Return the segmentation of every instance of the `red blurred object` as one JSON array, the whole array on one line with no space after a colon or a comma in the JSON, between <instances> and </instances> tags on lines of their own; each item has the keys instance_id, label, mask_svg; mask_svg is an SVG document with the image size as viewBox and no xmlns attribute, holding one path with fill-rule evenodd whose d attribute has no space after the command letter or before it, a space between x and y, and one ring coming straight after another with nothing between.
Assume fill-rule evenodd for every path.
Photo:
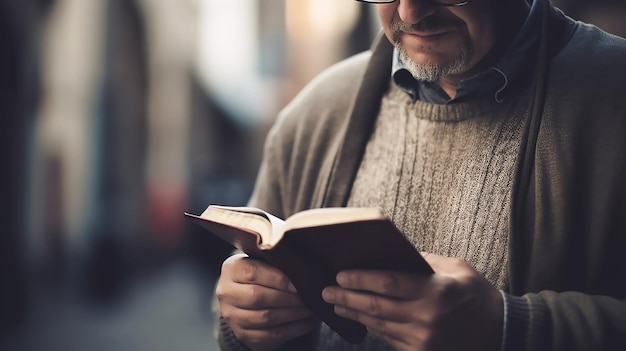
<instances>
[{"instance_id":1,"label":"red blurred object","mask_svg":"<svg viewBox=\"0 0 626 351\"><path fill-rule=\"evenodd\" d=\"M153 181L148 185L147 192L147 226L150 240L157 248L169 251L177 248L181 244L184 231L184 218L183 214L186 209L189 197L186 187L182 184L170 181Z\"/></svg>"}]
</instances>

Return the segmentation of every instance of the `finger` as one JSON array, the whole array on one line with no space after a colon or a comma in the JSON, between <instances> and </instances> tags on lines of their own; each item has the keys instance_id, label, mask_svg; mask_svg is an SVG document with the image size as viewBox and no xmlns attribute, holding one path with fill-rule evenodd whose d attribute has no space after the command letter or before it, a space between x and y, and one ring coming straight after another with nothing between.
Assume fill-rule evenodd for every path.
<instances>
[{"instance_id":1,"label":"finger","mask_svg":"<svg viewBox=\"0 0 626 351\"><path fill-rule=\"evenodd\" d=\"M432 347L428 348L420 336L415 334L423 334L421 330L406 330L412 337L408 339L402 336L404 334L392 332L396 330L391 328L379 329L366 325L368 333L369 333L378 338L384 340L395 350L423 350L432 349ZM408 325L401 325L406 329Z\"/></svg>"},{"instance_id":2,"label":"finger","mask_svg":"<svg viewBox=\"0 0 626 351\"><path fill-rule=\"evenodd\" d=\"M297 292L285 274L276 268L262 261L250 258L240 255L236 255L226 260L222 267L222 272L230 275L233 281L243 284L255 284L282 291Z\"/></svg>"},{"instance_id":3,"label":"finger","mask_svg":"<svg viewBox=\"0 0 626 351\"><path fill-rule=\"evenodd\" d=\"M258 310L248 310L225 304L221 308L222 316L229 322L233 322L243 328L250 329L263 329L293 322L309 319L313 316L312 312L306 308L302 307L296 308L277 308Z\"/></svg>"},{"instance_id":4,"label":"finger","mask_svg":"<svg viewBox=\"0 0 626 351\"><path fill-rule=\"evenodd\" d=\"M223 283L220 281L215 291L216 297L220 303L226 303L242 309L257 310L270 308L293 307L299 307L303 306L302 300L298 294L294 293L277 290L260 285L252 284L242 284L228 281Z\"/></svg>"},{"instance_id":5,"label":"finger","mask_svg":"<svg viewBox=\"0 0 626 351\"><path fill-rule=\"evenodd\" d=\"M385 340L391 344L401 344L406 345L406 341L403 336L408 332L410 336L422 331L413 329L408 330L409 325L379 318L368 315L355 310L340 306L336 306L334 310L337 315L360 322L367 327L368 332L377 337Z\"/></svg>"},{"instance_id":6,"label":"finger","mask_svg":"<svg viewBox=\"0 0 626 351\"><path fill-rule=\"evenodd\" d=\"M284 344L285 341L304 335L319 325L319 321L312 318L311 318L263 329L251 329L234 327L233 331L238 340L247 345L254 345L256 349L273 349Z\"/></svg>"},{"instance_id":7,"label":"finger","mask_svg":"<svg viewBox=\"0 0 626 351\"><path fill-rule=\"evenodd\" d=\"M407 314L408 308L408 302L401 300L390 298L376 294L372 294L360 291L355 291L337 287L328 287L323 290L322 295L323 299L330 304L334 304L336 309L344 308L354 313L358 313L358 317L365 316L369 316L377 319L381 319L398 322L406 322L408 318Z\"/></svg>"},{"instance_id":8,"label":"finger","mask_svg":"<svg viewBox=\"0 0 626 351\"><path fill-rule=\"evenodd\" d=\"M425 276L402 272L393 271L371 270L347 270L339 273L336 278L338 285L347 289L373 292L380 295L401 299L414 299L422 295L421 290L428 282L432 277L431 275Z\"/></svg>"},{"instance_id":9,"label":"finger","mask_svg":"<svg viewBox=\"0 0 626 351\"><path fill-rule=\"evenodd\" d=\"M472 269L470 265L465 261L461 259L450 257L448 257L426 252L421 252L422 255L426 261L432 268L436 273L441 274L452 276L458 275L462 273Z\"/></svg>"}]
</instances>

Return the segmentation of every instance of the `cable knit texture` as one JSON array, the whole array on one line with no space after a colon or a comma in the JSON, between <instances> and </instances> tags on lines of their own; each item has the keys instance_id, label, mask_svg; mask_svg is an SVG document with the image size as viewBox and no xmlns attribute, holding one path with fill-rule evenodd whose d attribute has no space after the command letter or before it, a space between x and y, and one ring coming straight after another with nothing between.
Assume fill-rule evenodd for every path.
<instances>
[{"instance_id":1,"label":"cable knit texture","mask_svg":"<svg viewBox=\"0 0 626 351\"><path fill-rule=\"evenodd\" d=\"M380 206L419 250L466 260L498 288L506 289L510 196L515 164L523 126L518 115L509 113L516 110L507 103L501 106L490 103L438 105L413 100L393 84L385 95L372 137L369 142L354 184L348 206ZM390 348L381 341L369 336L361 345L350 345L324 326L317 350L381 350Z\"/></svg>"},{"instance_id":2,"label":"cable knit texture","mask_svg":"<svg viewBox=\"0 0 626 351\"><path fill-rule=\"evenodd\" d=\"M506 288L507 265L508 227L511 186L523 124L516 115L503 115L504 107L498 106L492 111L478 105L471 110L465 105L435 105L418 101L413 103L409 97L394 86L384 99L374 133L368 145L351 194L349 206L381 206L419 250L466 260L498 288Z\"/></svg>"}]
</instances>

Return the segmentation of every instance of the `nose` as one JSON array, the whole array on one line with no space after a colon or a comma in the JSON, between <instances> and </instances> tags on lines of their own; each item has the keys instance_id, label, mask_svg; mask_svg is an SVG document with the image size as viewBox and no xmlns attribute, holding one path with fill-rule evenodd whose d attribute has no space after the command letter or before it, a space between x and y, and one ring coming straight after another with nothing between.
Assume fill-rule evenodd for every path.
<instances>
[{"instance_id":1,"label":"nose","mask_svg":"<svg viewBox=\"0 0 626 351\"><path fill-rule=\"evenodd\" d=\"M428 1L424 0L397 0L397 10L399 18L405 23L410 24L415 24L419 22L426 17L432 14L436 11L436 6Z\"/></svg>"}]
</instances>

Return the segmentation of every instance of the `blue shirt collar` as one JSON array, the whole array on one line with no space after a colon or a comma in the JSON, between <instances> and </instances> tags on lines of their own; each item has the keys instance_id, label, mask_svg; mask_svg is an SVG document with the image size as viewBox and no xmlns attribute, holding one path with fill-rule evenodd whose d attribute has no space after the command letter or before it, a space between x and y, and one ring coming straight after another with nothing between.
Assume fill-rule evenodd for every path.
<instances>
[{"instance_id":1,"label":"blue shirt collar","mask_svg":"<svg viewBox=\"0 0 626 351\"><path fill-rule=\"evenodd\" d=\"M536 0L532 0L532 4L528 16L510 48L496 62L492 67L460 82L455 98L451 99L437 83L418 81L412 76L402 63L398 51L394 49L392 64L392 77L395 83L413 98L433 103L444 104L461 101L471 96L493 93L496 102L501 102L504 94L511 84L521 78L524 72L535 63L530 59L533 55L540 36L541 7Z\"/></svg>"}]
</instances>

